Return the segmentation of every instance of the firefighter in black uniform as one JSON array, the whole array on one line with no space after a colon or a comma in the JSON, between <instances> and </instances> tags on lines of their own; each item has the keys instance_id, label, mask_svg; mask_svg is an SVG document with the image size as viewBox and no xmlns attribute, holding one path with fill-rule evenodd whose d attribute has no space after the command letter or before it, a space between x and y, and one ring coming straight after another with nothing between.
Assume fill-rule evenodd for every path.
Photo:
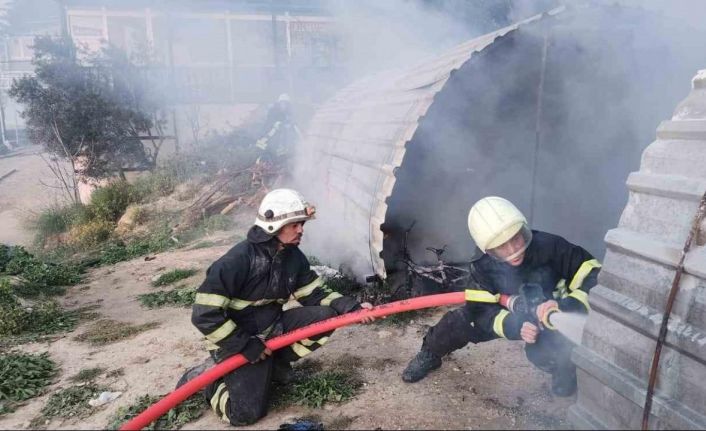
<instances>
[{"instance_id":1,"label":"firefighter in black uniform","mask_svg":"<svg viewBox=\"0 0 706 431\"><path fill-rule=\"evenodd\" d=\"M315 210L295 190L277 189L268 193L261 203L254 226L249 231L246 239L235 246L209 267L205 280L198 289L192 311L192 323L205 335L211 358L202 364L188 370L180 380L177 387L196 377L215 363L240 352L251 362L205 388L203 393L218 416L234 425L251 424L266 415L271 380L287 383L291 376L291 363L307 355L326 343L330 333L304 339L274 353L265 347L265 340L289 331L354 310L373 307L369 303L360 304L353 298L343 296L327 287L325 282L311 269L306 257L298 248L305 221L313 219Z\"/></svg>"},{"instance_id":2,"label":"firefighter in black uniform","mask_svg":"<svg viewBox=\"0 0 706 431\"><path fill-rule=\"evenodd\" d=\"M466 291L466 306L448 313L426 334L420 351L404 370L402 377L405 382L415 382L423 378L432 370L441 366L441 357L470 343L477 343L497 338L525 341L526 355L533 364L552 375L552 392L558 396L570 396L576 391L576 369L570 359L572 345L567 339L552 328L548 315L556 311L585 313L589 311L588 292L595 285L600 263L584 249L556 235L528 229L526 218L511 202L499 197L486 197L477 202L470 210L468 220L469 229L478 249L471 263L471 285Z\"/></svg>"}]
</instances>

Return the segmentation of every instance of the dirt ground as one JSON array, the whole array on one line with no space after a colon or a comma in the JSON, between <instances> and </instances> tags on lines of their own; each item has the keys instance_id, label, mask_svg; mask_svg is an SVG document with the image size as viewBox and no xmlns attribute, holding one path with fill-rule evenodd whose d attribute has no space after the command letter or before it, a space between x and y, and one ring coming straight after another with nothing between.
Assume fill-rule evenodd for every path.
<instances>
[{"instance_id":1,"label":"dirt ground","mask_svg":"<svg viewBox=\"0 0 706 431\"><path fill-rule=\"evenodd\" d=\"M278 428L280 424L297 417L318 415L326 427L347 429L451 429L531 429L566 428L565 412L575 399L554 399L549 393L549 377L531 366L524 357L521 343L499 340L465 348L451 354L440 369L417 384L405 384L400 378L401 371L419 347L427 327L439 319L445 310L437 310L403 328L386 324L357 325L338 330L325 347L311 355L325 366L343 363L360 369L365 383L360 394L346 403L325 405L322 409L291 407L273 411L256 425L245 429ZM73 332L51 342L26 344L20 349L33 352L48 351L61 368L61 375L45 395L29 401L15 412L0 418L0 429L23 429L38 414L52 391L72 385L68 379L84 368L101 367L108 370L124 369L124 376L99 380L124 394L83 421L55 420L45 425L53 429L100 429L105 427L118 407L130 404L142 394L167 394L187 367L202 361L206 356L199 333L190 323L190 310L185 308L166 308L151 310L142 307L136 298L138 294L156 291L149 283L155 275L173 268L199 268L199 273L183 283L187 285L198 285L208 265L227 250L237 237L229 232L213 239L226 245L191 250L185 249L160 254L150 261L139 259L91 271L82 284L71 288L63 300L67 307L96 305L103 318L136 324L157 322L160 326L129 339L100 347L93 347L75 339L91 322L84 323ZM208 410L200 419L188 424L185 429L233 429ZM248 220L246 216L236 229L242 233Z\"/></svg>"}]
</instances>

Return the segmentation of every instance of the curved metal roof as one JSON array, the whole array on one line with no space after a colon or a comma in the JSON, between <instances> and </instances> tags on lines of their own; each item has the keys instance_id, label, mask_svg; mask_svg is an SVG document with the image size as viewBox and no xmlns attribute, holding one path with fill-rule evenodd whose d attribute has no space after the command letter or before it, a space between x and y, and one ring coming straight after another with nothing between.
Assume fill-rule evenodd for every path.
<instances>
[{"instance_id":1,"label":"curved metal roof","mask_svg":"<svg viewBox=\"0 0 706 431\"><path fill-rule=\"evenodd\" d=\"M409 142L417 130L420 120L426 113L454 71L460 68L476 53L491 45L495 40L528 24L563 11L563 7L535 16L456 46L440 56L411 68L385 72L357 81L340 91L317 111L312 119L300 156L308 157L307 172L299 172L299 176L315 179L316 184L307 184L307 189L316 188L315 196L326 196L319 205L321 209L319 218L333 225L345 224L351 234L336 237L337 247L346 251L346 262L352 262L354 272L362 276L366 268L372 268L376 274L386 277L385 267L381 254L383 247L383 233L379 227L384 223L388 206L386 200L391 194L396 181L395 170L401 166Z\"/></svg>"}]
</instances>

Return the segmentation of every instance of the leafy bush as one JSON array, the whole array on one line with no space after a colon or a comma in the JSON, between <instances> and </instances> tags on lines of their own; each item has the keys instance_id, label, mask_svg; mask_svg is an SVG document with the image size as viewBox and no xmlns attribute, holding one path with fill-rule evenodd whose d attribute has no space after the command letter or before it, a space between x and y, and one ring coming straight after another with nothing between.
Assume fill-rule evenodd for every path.
<instances>
[{"instance_id":1,"label":"leafy bush","mask_svg":"<svg viewBox=\"0 0 706 431\"><path fill-rule=\"evenodd\" d=\"M125 181L117 181L103 187L98 188L94 190L91 196L91 207L96 218L107 221L115 222L121 217L125 210L131 203L135 203L140 201L140 197L134 186Z\"/></svg>"},{"instance_id":2,"label":"leafy bush","mask_svg":"<svg viewBox=\"0 0 706 431\"><path fill-rule=\"evenodd\" d=\"M0 337L17 336L27 334L46 335L73 330L81 317L81 311L65 311L54 301L43 301L30 308L23 307L14 295L6 280L0 280Z\"/></svg>"},{"instance_id":3,"label":"leafy bush","mask_svg":"<svg viewBox=\"0 0 706 431\"><path fill-rule=\"evenodd\" d=\"M86 248L95 246L104 242L110 238L115 228L115 223L105 220L96 219L73 227L69 233L69 244L75 247Z\"/></svg>"},{"instance_id":4,"label":"leafy bush","mask_svg":"<svg viewBox=\"0 0 706 431\"><path fill-rule=\"evenodd\" d=\"M144 430L150 430L165 429L174 430L200 417L203 413L207 406L203 397L198 394L196 394L178 405L149 425ZM150 406L161 399L161 396L144 395L136 400L135 404L125 407L120 407L116 413L111 419L106 428L112 430L120 429L123 424L136 416Z\"/></svg>"},{"instance_id":5,"label":"leafy bush","mask_svg":"<svg viewBox=\"0 0 706 431\"><path fill-rule=\"evenodd\" d=\"M156 292L138 295L138 299L142 305L150 309L173 305L175 306L188 307L192 305L195 301L196 289L192 288L182 288L167 291Z\"/></svg>"},{"instance_id":6,"label":"leafy bush","mask_svg":"<svg viewBox=\"0 0 706 431\"><path fill-rule=\"evenodd\" d=\"M151 284L156 287L161 286L165 286L190 277L199 272L195 269L175 269L162 274L154 281Z\"/></svg>"},{"instance_id":7,"label":"leafy bush","mask_svg":"<svg viewBox=\"0 0 706 431\"><path fill-rule=\"evenodd\" d=\"M159 169L150 174L139 177L133 184L136 195L142 200L151 197L160 197L170 195L174 190L178 182L175 174L164 169Z\"/></svg>"},{"instance_id":8,"label":"leafy bush","mask_svg":"<svg viewBox=\"0 0 706 431\"><path fill-rule=\"evenodd\" d=\"M26 400L40 395L45 387L49 385L57 372L56 364L50 359L48 353L32 354L11 352L0 355L0 410L11 411L14 403Z\"/></svg>"},{"instance_id":9,"label":"leafy bush","mask_svg":"<svg viewBox=\"0 0 706 431\"><path fill-rule=\"evenodd\" d=\"M16 246L9 247L4 245L0 245L0 274L15 275L21 278L21 282L15 289L16 293L26 296L35 296L41 294L49 295L62 293L64 289L54 289L55 286L64 286L76 284L81 280L79 267L61 265L43 262L28 252L22 247Z\"/></svg>"}]
</instances>

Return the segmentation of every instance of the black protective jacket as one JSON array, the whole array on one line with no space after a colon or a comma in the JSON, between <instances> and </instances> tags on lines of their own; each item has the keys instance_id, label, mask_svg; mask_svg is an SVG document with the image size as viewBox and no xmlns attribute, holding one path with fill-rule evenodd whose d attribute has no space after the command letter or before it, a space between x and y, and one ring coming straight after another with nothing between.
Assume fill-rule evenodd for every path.
<instances>
[{"instance_id":1,"label":"black protective jacket","mask_svg":"<svg viewBox=\"0 0 706 431\"><path fill-rule=\"evenodd\" d=\"M520 339L520 330L527 317L521 314L510 313L499 304L500 294L517 295L521 286L526 283L535 283L541 286L546 300L556 299L561 311L585 312L589 311L588 292L595 285L600 264L591 254L581 247L570 243L560 236L533 230L532 240L525 253L523 262L518 268L499 261L477 250L477 258L472 261L471 268L472 280L476 286L466 291L466 299L476 326L485 332L509 339Z\"/></svg>"},{"instance_id":2,"label":"black protective jacket","mask_svg":"<svg viewBox=\"0 0 706 431\"><path fill-rule=\"evenodd\" d=\"M192 322L205 336L210 349L219 351L218 357L222 358L241 352L251 361L255 360L264 349L263 339L270 333L282 312L282 305L293 298L302 305L317 305L330 306L340 314L359 309L360 305L355 299L343 296L325 286L325 282L310 267L308 260L298 247L288 246L278 251L278 240L254 225L248 232L247 239L237 244L209 267L206 278L197 291L192 311Z\"/></svg>"}]
</instances>

